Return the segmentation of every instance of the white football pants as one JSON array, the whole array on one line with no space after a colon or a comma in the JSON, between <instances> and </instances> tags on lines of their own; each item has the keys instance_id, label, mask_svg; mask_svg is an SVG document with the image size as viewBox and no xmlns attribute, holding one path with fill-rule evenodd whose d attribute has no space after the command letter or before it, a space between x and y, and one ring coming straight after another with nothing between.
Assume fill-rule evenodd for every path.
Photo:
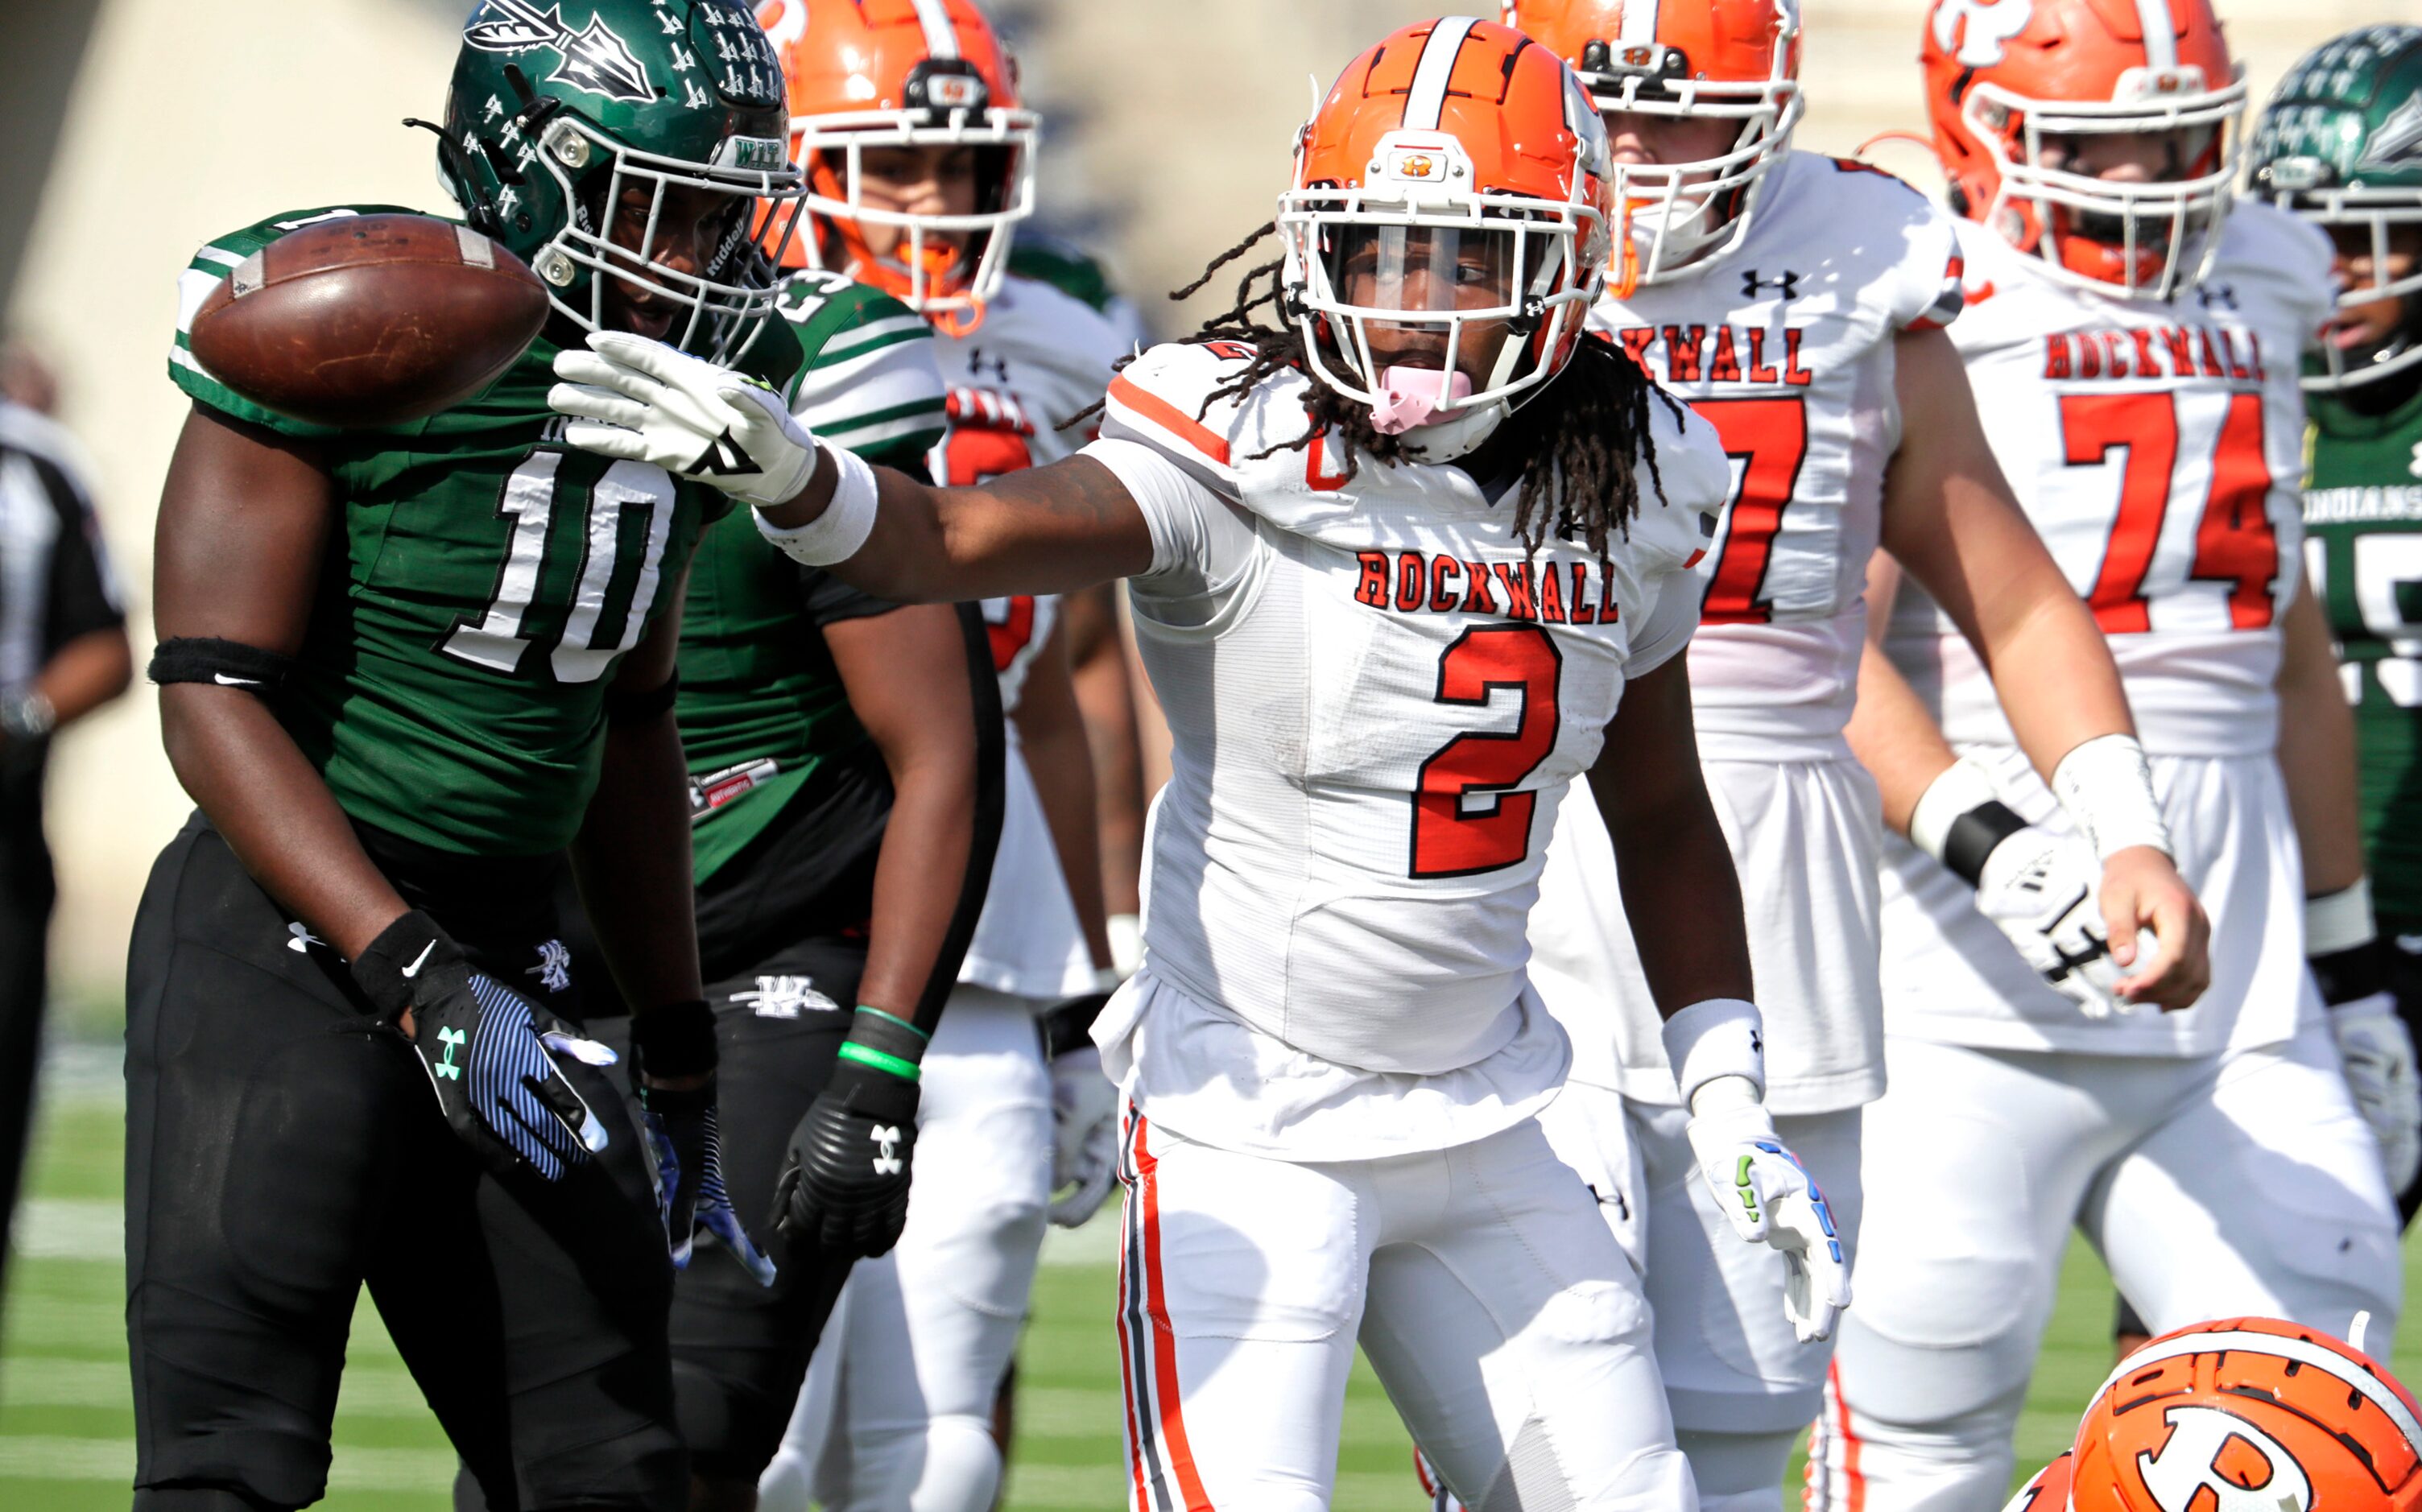
<instances>
[{"instance_id":1,"label":"white football pants","mask_svg":"<svg viewBox=\"0 0 2422 1512\"><path fill-rule=\"evenodd\" d=\"M1120 1165L1124 1195L1119 1334L1127 1410L1129 1505L1138 1512L1210 1507L1304 1512L1329 1505L1345 1391L1358 1338L1430 1463L1475 1512L1555 1509L1695 1512L1690 1468L1675 1447L1638 1279L1596 1215L1593 1196L1555 1157L1535 1120L1449 1150L1348 1162L1296 1163L1236 1154L1187 1141L1128 1110Z\"/></svg>"},{"instance_id":2,"label":"white football pants","mask_svg":"<svg viewBox=\"0 0 2422 1512\"><path fill-rule=\"evenodd\" d=\"M1784 1310L1786 1264L1780 1251L1742 1241L1717 1205L1687 1141L1685 1110L1633 1101L1603 1087L1569 1083L1540 1119L1553 1147L1597 1195L1600 1215L1642 1274L1654 1318L1654 1349L1679 1444L1691 1463L1702 1507L1725 1512L1780 1512L1787 1461L1800 1432L1819 1410L1832 1343L1801 1344ZM1855 1261L1862 1212L1860 1109L1775 1118L1777 1132L1824 1190L1847 1253Z\"/></svg>"},{"instance_id":3,"label":"white football pants","mask_svg":"<svg viewBox=\"0 0 2422 1512\"><path fill-rule=\"evenodd\" d=\"M831 1512L987 1512L999 1488L1003 1464L991 1432L995 1399L1018 1339L1046 1225L1052 1148L1050 1087L1030 1000L964 984L953 990L922 1063L919 1130L908 1219L898 1246L887 1255L857 1264L818 1348L783 1444L760 1481L760 1512L805 1512L811 1500Z\"/></svg>"},{"instance_id":4,"label":"white football pants","mask_svg":"<svg viewBox=\"0 0 2422 1512\"><path fill-rule=\"evenodd\" d=\"M2288 1043L2194 1060L1985 1049L1896 1038L1887 1040L1888 1094L1864 1110L1865 1236L1808 1473L1810 1512L1994 1512L2005 1500L2013 1467L2015 1425L2052 1308L2062 1252L2072 1223L2100 1251L2121 1290L2157 1334L2210 1318L2253 1315L2283 1318L2344 1336L2357 1312L2369 1311L2372 1338L2393 1337L2401 1297L2398 1222L2371 1133L2352 1106L2326 1024L2310 1019Z\"/></svg>"}]
</instances>

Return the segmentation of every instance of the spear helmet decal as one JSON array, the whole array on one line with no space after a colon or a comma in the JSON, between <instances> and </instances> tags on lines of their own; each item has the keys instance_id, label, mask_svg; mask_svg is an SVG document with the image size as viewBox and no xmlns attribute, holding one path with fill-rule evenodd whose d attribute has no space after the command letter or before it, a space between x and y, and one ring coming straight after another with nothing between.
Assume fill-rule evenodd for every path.
<instances>
[{"instance_id":1,"label":"spear helmet decal","mask_svg":"<svg viewBox=\"0 0 2422 1512\"><path fill-rule=\"evenodd\" d=\"M574 33L561 18L559 4L542 11L527 0L488 0L466 25L464 39L469 46L493 53L518 53L544 47L558 52L559 62L547 80L612 99L644 103L657 97L645 71L620 35L593 13L586 28Z\"/></svg>"}]
</instances>

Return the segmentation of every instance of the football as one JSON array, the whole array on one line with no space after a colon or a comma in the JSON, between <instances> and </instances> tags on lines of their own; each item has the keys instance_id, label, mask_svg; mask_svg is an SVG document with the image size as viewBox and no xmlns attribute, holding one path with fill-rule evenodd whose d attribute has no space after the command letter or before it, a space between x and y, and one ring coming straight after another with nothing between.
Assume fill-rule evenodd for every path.
<instances>
[{"instance_id":1,"label":"football","mask_svg":"<svg viewBox=\"0 0 2422 1512\"><path fill-rule=\"evenodd\" d=\"M545 287L520 259L478 231L435 218L391 213L341 217L301 228L252 254L206 297L190 325L190 352L202 366L237 393L284 416L342 429L399 425L437 413L477 395L521 355L542 329L550 307Z\"/></svg>"}]
</instances>

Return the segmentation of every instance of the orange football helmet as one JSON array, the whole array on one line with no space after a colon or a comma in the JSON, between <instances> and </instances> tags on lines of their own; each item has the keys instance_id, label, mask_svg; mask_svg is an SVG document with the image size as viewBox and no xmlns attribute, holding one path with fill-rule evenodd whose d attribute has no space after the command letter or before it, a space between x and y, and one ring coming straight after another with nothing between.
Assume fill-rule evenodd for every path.
<instances>
[{"instance_id":1,"label":"orange football helmet","mask_svg":"<svg viewBox=\"0 0 2422 1512\"><path fill-rule=\"evenodd\" d=\"M1039 118L1019 104L1014 63L982 13L967 0L761 0L756 12L782 61L788 87L793 153L807 179L810 234L798 238L796 263L845 273L959 330L972 329L1003 276L1014 226L1032 213ZM870 147L971 146L982 150L978 202L972 214L920 214L869 206L861 192L861 153ZM866 224L901 228L901 243L888 258L873 255L862 231Z\"/></svg>"},{"instance_id":2,"label":"orange football helmet","mask_svg":"<svg viewBox=\"0 0 2422 1512\"><path fill-rule=\"evenodd\" d=\"M1724 257L1745 239L1768 170L1787 146L1804 108L1798 83L1801 33L1798 0L1502 0L1502 20L1555 51L1578 74L1599 111L1739 120L1734 146L1717 158L1668 164L1612 164L1613 197L1623 217L1622 264L1614 278L1616 296Z\"/></svg>"},{"instance_id":3,"label":"orange football helmet","mask_svg":"<svg viewBox=\"0 0 2422 1512\"><path fill-rule=\"evenodd\" d=\"M2070 1499L2078 1512L2407 1512L2422 1503L2422 1406L2382 1365L2345 1344L2319 1331L2274 1319L2237 1318L2199 1324L2155 1339L2123 1361L2087 1410L2073 1449Z\"/></svg>"},{"instance_id":4,"label":"orange football helmet","mask_svg":"<svg viewBox=\"0 0 2422 1512\"><path fill-rule=\"evenodd\" d=\"M1949 178L1952 208L1990 227L2021 250L2038 254L2049 271L2069 282L2161 299L2197 280L2210 263L2237 168L2237 125L2246 99L2241 69L2232 58L2209 0L1932 0L1921 42L1935 149ZM2100 134L2180 133L2166 176L2147 182L2121 182L2067 169L2068 139Z\"/></svg>"},{"instance_id":5,"label":"orange football helmet","mask_svg":"<svg viewBox=\"0 0 2422 1512\"><path fill-rule=\"evenodd\" d=\"M1502 24L1456 16L1400 28L1350 63L1298 135L1292 186L1281 197L1277 223L1284 247L1282 299L1300 330L1314 377L1372 409L1383 433L1421 429L1418 454L1438 461L1478 447L1520 400L1563 369L1582 335L1587 311L1603 286L1609 245L1605 130L1576 76L1548 49ZM1442 331L1445 353L1440 369L1380 365L1369 340L1372 326ZM1478 384L1457 363L1495 327L1496 351L1482 353ZM1347 299L1348 269L1369 283L1368 303Z\"/></svg>"},{"instance_id":6,"label":"orange football helmet","mask_svg":"<svg viewBox=\"0 0 2422 1512\"><path fill-rule=\"evenodd\" d=\"M2064 1451L2028 1481L2005 1504L2003 1512L2070 1512L2072 1451ZM2112 1512L2105 1509L2078 1509L2078 1512Z\"/></svg>"}]
</instances>

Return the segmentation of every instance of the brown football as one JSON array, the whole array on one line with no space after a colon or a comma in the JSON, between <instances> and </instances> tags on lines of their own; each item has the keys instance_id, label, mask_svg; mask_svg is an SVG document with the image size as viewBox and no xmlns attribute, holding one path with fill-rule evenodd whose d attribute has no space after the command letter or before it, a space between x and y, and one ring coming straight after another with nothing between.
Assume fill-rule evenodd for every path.
<instances>
[{"instance_id":1,"label":"brown football","mask_svg":"<svg viewBox=\"0 0 2422 1512\"><path fill-rule=\"evenodd\" d=\"M348 428L392 426L435 414L479 394L524 353L543 326L550 307L546 289L524 262L482 233L419 214L389 213L341 217L294 229L244 260L206 297L190 325L192 356L229 388L269 409L313 423Z\"/></svg>"}]
</instances>

